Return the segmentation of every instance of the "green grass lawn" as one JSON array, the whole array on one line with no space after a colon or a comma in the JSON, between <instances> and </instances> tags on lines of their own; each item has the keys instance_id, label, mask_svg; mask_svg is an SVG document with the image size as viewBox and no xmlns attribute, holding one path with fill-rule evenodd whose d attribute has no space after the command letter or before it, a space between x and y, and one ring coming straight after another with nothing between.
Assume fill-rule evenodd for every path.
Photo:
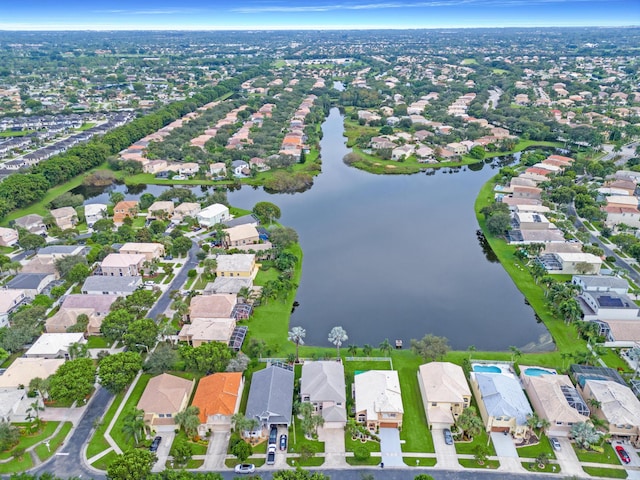
<instances>
[{"instance_id":1,"label":"green grass lawn","mask_svg":"<svg viewBox=\"0 0 640 480\"><path fill-rule=\"evenodd\" d=\"M547 453L550 459L556 459L555 453L551 445L547 436L542 434L540 438L540 442L535 445L529 445L531 446L517 448L518 455L522 458L536 458L542 453Z\"/></svg>"},{"instance_id":2,"label":"green grass lawn","mask_svg":"<svg viewBox=\"0 0 640 480\"><path fill-rule=\"evenodd\" d=\"M131 387L133 390L126 403L120 415L116 421L113 428L110 433L111 436L118 446L124 451L135 446L133 438L127 439L122 431L124 421L128 413L135 408L142 395L146 386L152 375L146 374L142 374L135 386Z\"/></svg>"},{"instance_id":3,"label":"green grass lawn","mask_svg":"<svg viewBox=\"0 0 640 480\"><path fill-rule=\"evenodd\" d=\"M426 467L435 466L437 462L436 458L412 457L403 457L403 462L404 460L405 465L412 467Z\"/></svg>"},{"instance_id":4,"label":"green grass lawn","mask_svg":"<svg viewBox=\"0 0 640 480\"><path fill-rule=\"evenodd\" d=\"M65 422L65 423L57 434L49 440L49 448L44 444L39 445L34 449L38 457L42 462L54 455L56 451L62 444L66 438L70 431L73 425L71 422Z\"/></svg>"},{"instance_id":5,"label":"green grass lawn","mask_svg":"<svg viewBox=\"0 0 640 480\"><path fill-rule=\"evenodd\" d=\"M534 462L523 462L522 465L525 469L532 472L549 473L554 473L558 474L561 473L561 469L560 465L556 464L550 464L544 465L541 469L538 464Z\"/></svg>"},{"instance_id":6,"label":"green grass lawn","mask_svg":"<svg viewBox=\"0 0 640 480\"><path fill-rule=\"evenodd\" d=\"M252 456L244 463L250 463L255 464L256 468L260 467L264 465L267 459L263 457L259 458L255 458ZM237 464L242 463L237 460L238 459L232 458L227 458L229 459L225 459L225 465L230 468L234 468Z\"/></svg>"},{"instance_id":7,"label":"green grass lawn","mask_svg":"<svg viewBox=\"0 0 640 480\"><path fill-rule=\"evenodd\" d=\"M113 450L108 453L96 461L91 465L95 468L101 470L106 470L109 465L117 458L118 454Z\"/></svg>"},{"instance_id":8,"label":"green grass lawn","mask_svg":"<svg viewBox=\"0 0 640 480\"><path fill-rule=\"evenodd\" d=\"M583 469L588 475L607 478L619 478L623 479L627 478L628 475L625 469L618 469L595 467L583 467Z\"/></svg>"},{"instance_id":9,"label":"green grass lawn","mask_svg":"<svg viewBox=\"0 0 640 480\"><path fill-rule=\"evenodd\" d=\"M33 434L25 434L20 436L19 443L9 451L0 452L0 459L8 459L12 457L15 450L20 448L25 449L30 447L50 437L58 426L59 422L50 421L45 423L43 427L40 431ZM21 423L16 425L20 427L26 426L27 424Z\"/></svg>"},{"instance_id":10,"label":"green grass lawn","mask_svg":"<svg viewBox=\"0 0 640 480\"><path fill-rule=\"evenodd\" d=\"M34 132L34 130L23 130L19 131L6 131L0 132L0 138L3 137L19 137L29 135L29 134Z\"/></svg>"},{"instance_id":11,"label":"green grass lawn","mask_svg":"<svg viewBox=\"0 0 640 480\"><path fill-rule=\"evenodd\" d=\"M481 466L475 459L459 459L459 464L465 468L478 468L493 469L497 469L500 465L499 460L485 460Z\"/></svg>"},{"instance_id":12,"label":"green grass lawn","mask_svg":"<svg viewBox=\"0 0 640 480\"><path fill-rule=\"evenodd\" d=\"M475 436L471 442L460 442L456 441L455 444L456 452L459 454L468 454L475 455L475 448L479 445L486 446L488 450L487 456L495 456L496 454L495 449L486 431L484 431L479 435Z\"/></svg>"},{"instance_id":13,"label":"green grass lawn","mask_svg":"<svg viewBox=\"0 0 640 480\"><path fill-rule=\"evenodd\" d=\"M193 442L189 440L185 432L181 429L175 437L171 448L170 455L174 456L174 447L178 441L186 441L191 447L193 455L205 455L207 451L207 445L202 444Z\"/></svg>"},{"instance_id":14,"label":"green grass lawn","mask_svg":"<svg viewBox=\"0 0 640 480\"><path fill-rule=\"evenodd\" d=\"M374 440L370 440L363 443L361 440L353 440L349 434L345 433L345 450L348 452L355 452L356 449L365 448L369 453L376 452L380 452L380 443ZM346 457L347 463L351 465L376 465L380 463L380 456L370 456L367 460L359 460L353 457Z\"/></svg>"},{"instance_id":15,"label":"green grass lawn","mask_svg":"<svg viewBox=\"0 0 640 480\"><path fill-rule=\"evenodd\" d=\"M87 458L91 458L94 456L110 447L109 443L104 438L106 430L121 402L124 396L124 393L119 393L114 399L113 403L107 411L99 426L96 429L87 447L87 453L86 451Z\"/></svg>"},{"instance_id":16,"label":"green grass lawn","mask_svg":"<svg viewBox=\"0 0 640 480\"><path fill-rule=\"evenodd\" d=\"M102 336L98 335L92 335L88 337L87 342L88 348L102 348L107 349L110 347L110 343Z\"/></svg>"},{"instance_id":17,"label":"green grass lawn","mask_svg":"<svg viewBox=\"0 0 640 480\"><path fill-rule=\"evenodd\" d=\"M294 418L292 424L289 429L288 442L289 442L288 451L290 453L300 453L305 448L314 453L320 453L325 451L325 447L324 442L306 438L302 429L299 419ZM266 441L262 443L266 445Z\"/></svg>"},{"instance_id":18,"label":"green grass lawn","mask_svg":"<svg viewBox=\"0 0 640 480\"><path fill-rule=\"evenodd\" d=\"M592 451L586 451L579 448L574 444L572 444L578 458L581 462L600 463L611 464L616 465L620 464L618 457L612 446L605 442L603 453Z\"/></svg>"},{"instance_id":19,"label":"green grass lawn","mask_svg":"<svg viewBox=\"0 0 640 480\"><path fill-rule=\"evenodd\" d=\"M0 463L0 474L7 474L14 473L23 472L33 467L33 461L31 455L26 453L19 459L12 459L11 461L4 463Z\"/></svg>"}]
</instances>

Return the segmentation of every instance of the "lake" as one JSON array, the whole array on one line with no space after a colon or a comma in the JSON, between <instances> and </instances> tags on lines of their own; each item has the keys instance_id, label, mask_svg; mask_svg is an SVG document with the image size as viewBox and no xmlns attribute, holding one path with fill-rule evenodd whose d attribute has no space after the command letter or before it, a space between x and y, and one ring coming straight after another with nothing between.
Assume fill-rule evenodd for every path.
<instances>
[{"instance_id":1,"label":"lake","mask_svg":"<svg viewBox=\"0 0 640 480\"><path fill-rule=\"evenodd\" d=\"M291 326L299 325L306 328L306 344L330 346L326 336L333 326L339 325L346 329L350 339L344 344L377 345L387 337L392 343L400 338L408 348L411 338L419 338L428 333L447 337L454 349L464 349L473 344L479 350L507 350L512 344L524 351L552 350L551 338L543 324L537 322L533 311L488 247L477 235L478 226L474 212L474 203L481 186L497 172L498 165L464 167L455 172L449 168L415 175L373 175L345 165L342 160L349 151L345 144L343 121L338 109L334 108L323 125L323 138L321 142L322 172L308 191L294 194L273 194L247 186L228 194L230 204L250 210L258 201L271 201L282 209L281 223L297 230L304 255L302 276L296 300L300 303L291 317ZM150 185L132 188L119 185L114 188L125 193L127 199L137 199L143 191L158 195L168 187ZM108 192L103 192L85 203L108 203ZM195 187L195 193L200 196L205 188Z\"/></svg>"}]
</instances>

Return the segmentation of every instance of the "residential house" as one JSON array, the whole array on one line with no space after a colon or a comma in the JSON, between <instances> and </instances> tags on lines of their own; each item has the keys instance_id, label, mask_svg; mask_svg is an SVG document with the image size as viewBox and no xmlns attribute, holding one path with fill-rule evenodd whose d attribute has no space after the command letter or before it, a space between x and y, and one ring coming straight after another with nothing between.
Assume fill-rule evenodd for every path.
<instances>
[{"instance_id":1,"label":"residential house","mask_svg":"<svg viewBox=\"0 0 640 480\"><path fill-rule=\"evenodd\" d=\"M462 411L470 405L471 399L471 392L462 368L449 362L431 362L420 366L417 375L423 403L428 423L430 428L437 427L448 428L453 425Z\"/></svg>"},{"instance_id":2,"label":"residential house","mask_svg":"<svg viewBox=\"0 0 640 480\"><path fill-rule=\"evenodd\" d=\"M190 217L196 219L197 215L201 210L200 204L195 202L184 202L174 208L172 219L171 217L172 223L176 224L182 222L185 217Z\"/></svg>"},{"instance_id":3,"label":"residential house","mask_svg":"<svg viewBox=\"0 0 640 480\"><path fill-rule=\"evenodd\" d=\"M19 422L29 422L30 415L28 411L33 403L37 403L40 408L42 408L42 401L38 398L29 398L27 389L11 389L7 390L0 390L0 421L4 423Z\"/></svg>"},{"instance_id":4,"label":"residential house","mask_svg":"<svg viewBox=\"0 0 640 480\"><path fill-rule=\"evenodd\" d=\"M18 290L0 289L0 328L8 326L9 320L9 315L19 306L26 302L27 298L24 291Z\"/></svg>"},{"instance_id":5,"label":"residential house","mask_svg":"<svg viewBox=\"0 0 640 480\"><path fill-rule=\"evenodd\" d=\"M55 223L61 230L65 230L74 228L78 221L77 213L73 207L61 207L63 208L54 209L50 211L51 216L52 216Z\"/></svg>"},{"instance_id":6,"label":"residential house","mask_svg":"<svg viewBox=\"0 0 640 480\"><path fill-rule=\"evenodd\" d=\"M10 389L14 388L18 389L27 387L33 378L40 378L45 379L54 374L61 365L65 363L65 358L33 358L17 357L0 377L0 389Z\"/></svg>"},{"instance_id":7,"label":"residential house","mask_svg":"<svg viewBox=\"0 0 640 480\"><path fill-rule=\"evenodd\" d=\"M26 230L30 233L41 235L46 235L46 227L43 221L43 217L37 214L30 214L25 216L18 218L14 221L15 228L21 228Z\"/></svg>"},{"instance_id":8,"label":"residential house","mask_svg":"<svg viewBox=\"0 0 640 480\"><path fill-rule=\"evenodd\" d=\"M188 405L195 381L186 379L165 373L150 379L146 386L144 391L137 404L137 408L144 411L144 422L153 432L173 432L175 428L175 418L176 414L184 410Z\"/></svg>"},{"instance_id":9,"label":"residential house","mask_svg":"<svg viewBox=\"0 0 640 480\"><path fill-rule=\"evenodd\" d=\"M402 145L392 149L391 160L402 161L406 159L414 153L415 146L411 145Z\"/></svg>"},{"instance_id":10,"label":"residential house","mask_svg":"<svg viewBox=\"0 0 640 480\"><path fill-rule=\"evenodd\" d=\"M229 227L227 228L248 224L257 227L259 226L259 221L254 215L250 214L251 215L246 215L227 220L222 222L224 226Z\"/></svg>"},{"instance_id":11,"label":"residential house","mask_svg":"<svg viewBox=\"0 0 640 480\"><path fill-rule=\"evenodd\" d=\"M588 420L590 412L585 402L567 375L560 375L552 373L533 376L526 374L526 367L521 367L521 379L532 406L538 417L549 422L548 435L569 436L571 428L574 423L584 422Z\"/></svg>"},{"instance_id":12,"label":"residential house","mask_svg":"<svg viewBox=\"0 0 640 480\"><path fill-rule=\"evenodd\" d=\"M229 294L222 295L196 295L191 300L188 317L190 321L200 318L208 319L219 318L231 318L233 310L237 302L237 295Z\"/></svg>"},{"instance_id":13,"label":"residential house","mask_svg":"<svg viewBox=\"0 0 640 480\"><path fill-rule=\"evenodd\" d=\"M234 160L231 165L233 172L234 176L238 177L242 177L247 175L250 173L249 164L242 160Z\"/></svg>"},{"instance_id":14,"label":"residential house","mask_svg":"<svg viewBox=\"0 0 640 480\"><path fill-rule=\"evenodd\" d=\"M6 247L15 245L18 241L18 232L14 229L10 228L0 227L0 246Z\"/></svg>"},{"instance_id":15,"label":"residential house","mask_svg":"<svg viewBox=\"0 0 640 480\"><path fill-rule=\"evenodd\" d=\"M294 372L284 367L271 365L264 369L254 372L251 382L245 414L246 418L259 420L259 427L254 431L248 432L251 436L260 437L267 435L271 426L284 426L289 427L291 423L294 389Z\"/></svg>"},{"instance_id":16,"label":"residential house","mask_svg":"<svg viewBox=\"0 0 640 480\"><path fill-rule=\"evenodd\" d=\"M102 275L109 276L138 276L142 274L143 265L146 260L146 256L142 254L130 254L112 253L106 256L101 263L101 267Z\"/></svg>"},{"instance_id":17,"label":"residential house","mask_svg":"<svg viewBox=\"0 0 640 480\"><path fill-rule=\"evenodd\" d=\"M236 322L235 318L193 318L190 323L184 324L178 335L178 340L186 342L193 347L197 347L205 343L218 342L229 344L236 326Z\"/></svg>"},{"instance_id":18,"label":"residential house","mask_svg":"<svg viewBox=\"0 0 640 480\"><path fill-rule=\"evenodd\" d=\"M260 265L255 262L255 254L233 254L229 255L217 255L217 262L216 273L217 277L237 277L255 279Z\"/></svg>"},{"instance_id":19,"label":"residential house","mask_svg":"<svg viewBox=\"0 0 640 480\"><path fill-rule=\"evenodd\" d=\"M583 292L610 292L622 295L627 294L629 290L629 284L625 279L613 276L597 275L574 275L572 279L572 283L580 287Z\"/></svg>"},{"instance_id":20,"label":"residential house","mask_svg":"<svg viewBox=\"0 0 640 480\"><path fill-rule=\"evenodd\" d=\"M24 356L28 358L42 358L51 359L60 358L69 359L69 347L74 344L79 343L83 344L87 342L83 333L43 333L29 349L25 352Z\"/></svg>"},{"instance_id":21,"label":"residential house","mask_svg":"<svg viewBox=\"0 0 640 480\"><path fill-rule=\"evenodd\" d=\"M584 321L599 320L605 321L610 320L638 320L640 308L628 295L612 292L584 291L578 297L578 301L583 312L583 317Z\"/></svg>"},{"instance_id":22,"label":"residential house","mask_svg":"<svg viewBox=\"0 0 640 480\"><path fill-rule=\"evenodd\" d=\"M633 228L640 228L640 210L636 207L630 207L614 205L608 205L601 208L606 214L605 224L610 228L614 228L621 224L625 224Z\"/></svg>"},{"instance_id":23,"label":"residential house","mask_svg":"<svg viewBox=\"0 0 640 480\"><path fill-rule=\"evenodd\" d=\"M225 177L226 175L226 167L225 163L221 162L215 162L217 163L212 163L209 167L211 176L215 178Z\"/></svg>"},{"instance_id":24,"label":"residential house","mask_svg":"<svg viewBox=\"0 0 640 480\"><path fill-rule=\"evenodd\" d=\"M346 402L346 393L344 368L341 361L308 361L303 364L300 385L300 401L311 403L314 407L315 414L320 415L324 418L324 428L344 428L347 419Z\"/></svg>"},{"instance_id":25,"label":"residential house","mask_svg":"<svg viewBox=\"0 0 640 480\"><path fill-rule=\"evenodd\" d=\"M370 370L354 375L355 415L356 420L371 431L375 431L379 428L401 428L404 411L402 401L398 372L393 370Z\"/></svg>"},{"instance_id":26,"label":"residential house","mask_svg":"<svg viewBox=\"0 0 640 480\"><path fill-rule=\"evenodd\" d=\"M104 295L100 294L94 295L71 294L66 296L59 309L54 315L46 320L45 325L45 331L48 333L63 333L67 332L69 328L76 325L79 316L83 314L87 316L89 320L86 331L90 335L96 335L100 334L100 328L103 320L110 311L110 307L118 297L114 295Z\"/></svg>"},{"instance_id":27,"label":"residential house","mask_svg":"<svg viewBox=\"0 0 640 480\"><path fill-rule=\"evenodd\" d=\"M114 211L113 220L115 225L118 226L122 224L127 217L131 218L135 218L138 212L138 201L122 201L117 203L114 207Z\"/></svg>"},{"instance_id":28,"label":"residential house","mask_svg":"<svg viewBox=\"0 0 640 480\"><path fill-rule=\"evenodd\" d=\"M69 256L83 256L88 252L88 248L80 245L52 245L41 248L35 257L46 263L55 263L56 261Z\"/></svg>"},{"instance_id":29,"label":"residential house","mask_svg":"<svg viewBox=\"0 0 640 480\"><path fill-rule=\"evenodd\" d=\"M577 252L556 252L558 253L544 254L539 257L543 265L547 270L551 274L599 274L602 263L602 258L589 253Z\"/></svg>"},{"instance_id":30,"label":"residential house","mask_svg":"<svg viewBox=\"0 0 640 480\"><path fill-rule=\"evenodd\" d=\"M547 218L542 213L524 212L516 212L513 216L517 229L518 228L522 230L547 230L553 226Z\"/></svg>"},{"instance_id":31,"label":"residential house","mask_svg":"<svg viewBox=\"0 0 640 480\"><path fill-rule=\"evenodd\" d=\"M262 172L270 170L270 166L266 163L265 159L257 157L254 157L249 160L250 167L251 167L255 168L258 172Z\"/></svg>"},{"instance_id":32,"label":"residential house","mask_svg":"<svg viewBox=\"0 0 640 480\"><path fill-rule=\"evenodd\" d=\"M199 437L206 437L208 433L216 431L228 432L232 425L232 415L238 413L244 387L244 380L242 372L218 372L200 379L191 405L197 407L200 411L199 416L201 424L198 428Z\"/></svg>"},{"instance_id":33,"label":"residential house","mask_svg":"<svg viewBox=\"0 0 640 480\"><path fill-rule=\"evenodd\" d=\"M530 199L541 200L542 189L535 187L528 186L522 185L513 185L513 192L512 194L513 198L522 199Z\"/></svg>"},{"instance_id":34,"label":"residential house","mask_svg":"<svg viewBox=\"0 0 640 480\"><path fill-rule=\"evenodd\" d=\"M465 145L461 143L455 142L451 143L446 144L444 148L449 151L457 155L463 155L469 152L469 148Z\"/></svg>"},{"instance_id":35,"label":"residential house","mask_svg":"<svg viewBox=\"0 0 640 480\"><path fill-rule=\"evenodd\" d=\"M174 203L171 201L157 201L148 207L148 212L147 219L169 219L174 211Z\"/></svg>"},{"instance_id":36,"label":"residential house","mask_svg":"<svg viewBox=\"0 0 640 480\"><path fill-rule=\"evenodd\" d=\"M237 294L244 288L253 289L253 281L251 277L223 277L217 276L213 282L207 284L203 292L204 295L219 294Z\"/></svg>"},{"instance_id":37,"label":"residential house","mask_svg":"<svg viewBox=\"0 0 640 480\"><path fill-rule=\"evenodd\" d=\"M84 209L85 215L85 220L89 228L92 228L94 224L98 221L107 217L107 208L108 208L106 204L98 204L91 204L85 205Z\"/></svg>"},{"instance_id":38,"label":"residential house","mask_svg":"<svg viewBox=\"0 0 640 480\"><path fill-rule=\"evenodd\" d=\"M81 292L86 295L114 295L124 297L129 295L142 286L142 276L101 276L97 275L87 277L82 287Z\"/></svg>"},{"instance_id":39,"label":"residential house","mask_svg":"<svg viewBox=\"0 0 640 480\"><path fill-rule=\"evenodd\" d=\"M149 173L156 174L166 170L169 163L165 160L156 159L158 160L151 160L146 163L143 167L143 173Z\"/></svg>"},{"instance_id":40,"label":"residential house","mask_svg":"<svg viewBox=\"0 0 640 480\"><path fill-rule=\"evenodd\" d=\"M582 388L582 393L586 399L595 401L592 407L592 415L608 423L608 431L613 441L630 442L637 448L640 444L640 401L629 387L613 381L587 379Z\"/></svg>"},{"instance_id":41,"label":"residential house","mask_svg":"<svg viewBox=\"0 0 640 480\"><path fill-rule=\"evenodd\" d=\"M517 438L524 438L530 430L527 424L527 419L533 412L518 380L513 375L504 373L471 372L471 384L473 392L477 401L479 410L487 432L506 432Z\"/></svg>"},{"instance_id":42,"label":"residential house","mask_svg":"<svg viewBox=\"0 0 640 480\"><path fill-rule=\"evenodd\" d=\"M204 208L200 212L196 214L196 218L202 227L211 227L217 224L231 219L228 208L224 205L220 204L213 204Z\"/></svg>"},{"instance_id":43,"label":"residential house","mask_svg":"<svg viewBox=\"0 0 640 480\"><path fill-rule=\"evenodd\" d=\"M224 243L227 248L255 244L259 243L260 238L258 230L254 226L247 224L229 228L224 230L226 236Z\"/></svg>"},{"instance_id":44,"label":"residential house","mask_svg":"<svg viewBox=\"0 0 640 480\"><path fill-rule=\"evenodd\" d=\"M18 290L23 291L25 296L32 299L37 295L41 293L56 280L56 275L52 273L19 273L5 285L6 288L12 290Z\"/></svg>"},{"instance_id":45,"label":"residential house","mask_svg":"<svg viewBox=\"0 0 640 480\"><path fill-rule=\"evenodd\" d=\"M138 254L145 256L146 261L151 261L163 257L165 253L164 245L160 243L139 243L129 242L120 247L119 252L121 254L133 255Z\"/></svg>"}]
</instances>

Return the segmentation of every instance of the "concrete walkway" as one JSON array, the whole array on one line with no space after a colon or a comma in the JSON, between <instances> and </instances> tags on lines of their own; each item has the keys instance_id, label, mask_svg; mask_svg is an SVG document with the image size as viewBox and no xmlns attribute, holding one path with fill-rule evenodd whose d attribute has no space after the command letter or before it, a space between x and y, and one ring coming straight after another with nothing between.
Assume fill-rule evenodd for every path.
<instances>
[{"instance_id":1,"label":"concrete walkway","mask_svg":"<svg viewBox=\"0 0 640 480\"><path fill-rule=\"evenodd\" d=\"M432 437L436 453L437 463L437 467L454 470L457 470L462 468L459 463L455 445L447 445L444 439L443 429L434 427L432 431Z\"/></svg>"},{"instance_id":2,"label":"concrete walkway","mask_svg":"<svg viewBox=\"0 0 640 480\"><path fill-rule=\"evenodd\" d=\"M207 471L216 470L223 470L225 468L225 461L227 452L227 448L229 443L230 433L225 431L220 432L213 432L210 438L204 463L202 468Z\"/></svg>"},{"instance_id":3,"label":"concrete walkway","mask_svg":"<svg viewBox=\"0 0 640 480\"><path fill-rule=\"evenodd\" d=\"M519 457L511 436L496 432L491 432L490 436L496 451L497 456L500 462L500 466L497 470L506 471L513 473L524 473L525 471L521 463L523 460Z\"/></svg>"},{"instance_id":4,"label":"concrete walkway","mask_svg":"<svg viewBox=\"0 0 640 480\"><path fill-rule=\"evenodd\" d=\"M166 463L169 457L169 455L175 436L175 431L168 431L164 432L158 432L157 435L162 439L156 453L157 459L155 464L152 469L152 472L160 472L166 469Z\"/></svg>"},{"instance_id":5,"label":"concrete walkway","mask_svg":"<svg viewBox=\"0 0 640 480\"><path fill-rule=\"evenodd\" d=\"M120 447L116 443L111 436L110 433L119 416L124 408L130 396L134 389L142 374L141 370L136 376L122 400L115 413L105 432L104 438L118 455L123 453Z\"/></svg>"},{"instance_id":6,"label":"concrete walkway","mask_svg":"<svg viewBox=\"0 0 640 480\"><path fill-rule=\"evenodd\" d=\"M385 467L406 467L403 460L400 438L400 431L396 428L380 428L378 435L380 439L381 460Z\"/></svg>"}]
</instances>

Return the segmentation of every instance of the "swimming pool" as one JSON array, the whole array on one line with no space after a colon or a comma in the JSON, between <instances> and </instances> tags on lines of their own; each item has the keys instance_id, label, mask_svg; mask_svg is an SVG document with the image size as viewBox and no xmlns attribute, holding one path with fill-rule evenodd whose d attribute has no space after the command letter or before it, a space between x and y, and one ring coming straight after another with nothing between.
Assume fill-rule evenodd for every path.
<instances>
[{"instance_id":1,"label":"swimming pool","mask_svg":"<svg viewBox=\"0 0 640 480\"><path fill-rule=\"evenodd\" d=\"M474 365L473 367L473 371L475 372L490 373L501 373L502 371L499 366L489 365Z\"/></svg>"},{"instance_id":2,"label":"swimming pool","mask_svg":"<svg viewBox=\"0 0 640 480\"><path fill-rule=\"evenodd\" d=\"M557 373L555 371L539 368L533 367L529 367L524 370L524 374L528 376L554 375Z\"/></svg>"}]
</instances>

